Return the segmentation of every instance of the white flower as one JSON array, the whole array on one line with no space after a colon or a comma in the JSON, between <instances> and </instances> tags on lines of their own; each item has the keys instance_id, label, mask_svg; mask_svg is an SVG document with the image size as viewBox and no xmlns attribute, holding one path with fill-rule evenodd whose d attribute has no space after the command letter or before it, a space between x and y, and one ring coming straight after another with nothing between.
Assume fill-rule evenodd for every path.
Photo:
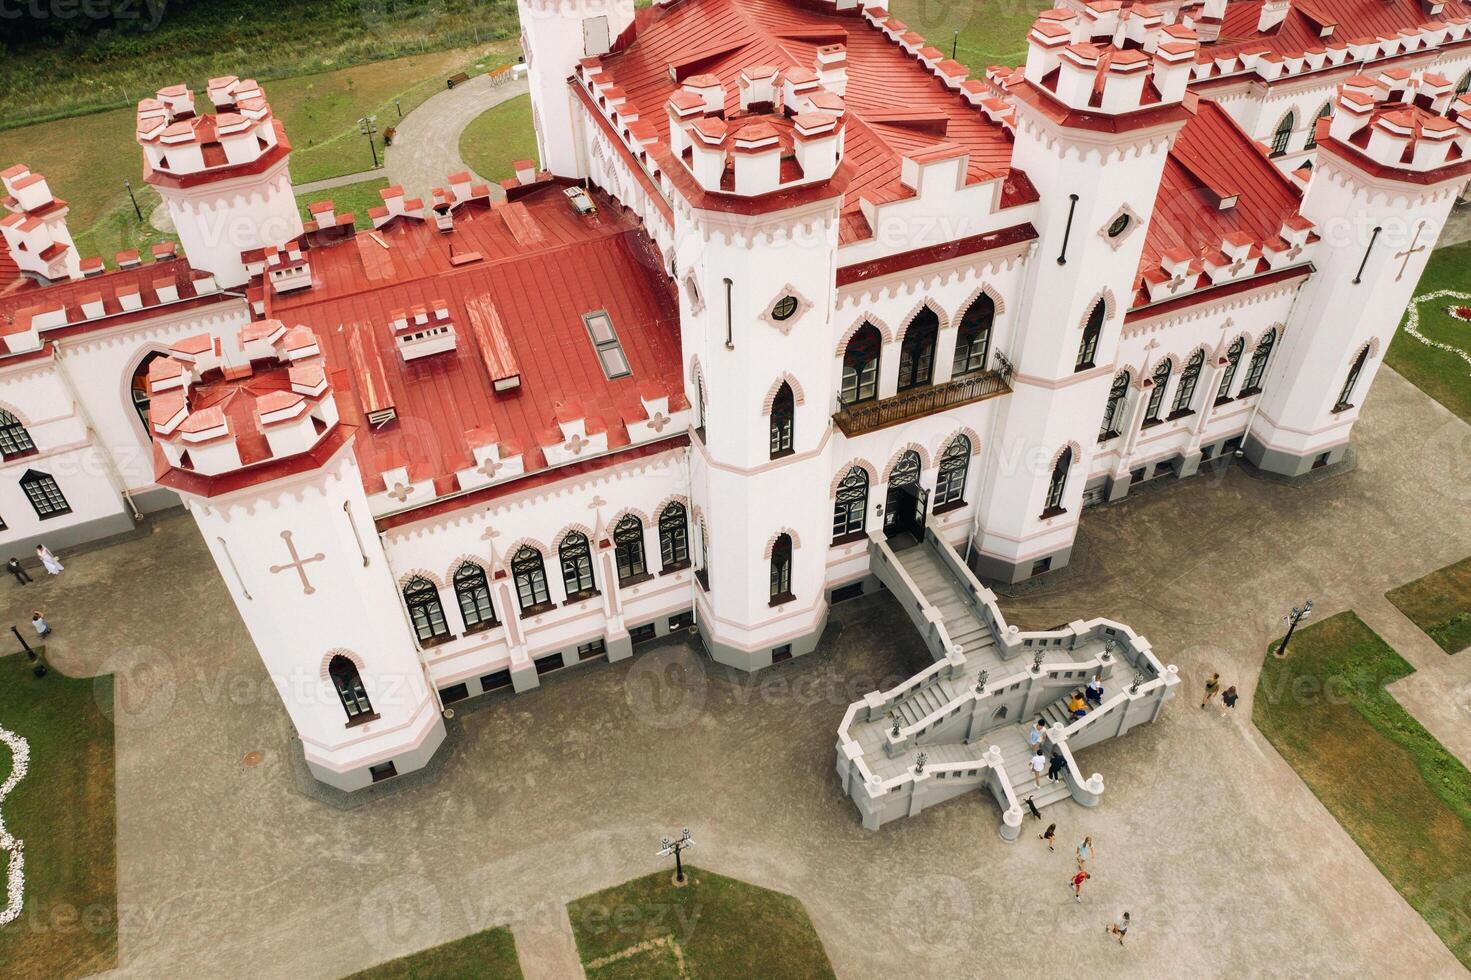
<instances>
[{"instance_id":1,"label":"white flower","mask_svg":"<svg viewBox=\"0 0 1471 980\"><path fill-rule=\"evenodd\" d=\"M1471 366L1471 354L1459 347L1430 339L1419 331L1420 317L1420 304L1446 298L1462 300L1471 300L1471 294L1449 290L1441 290L1416 297L1409 308L1404 327L1405 333L1427 346L1456 355Z\"/></svg>"},{"instance_id":2,"label":"white flower","mask_svg":"<svg viewBox=\"0 0 1471 980\"><path fill-rule=\"evenodd\" d=\"M5 827L3 820L3 802L17 784L28 772L29 744L24 738L0 726L0 742L4 742L9 748L12 756L12 766L10 774L0 786L0 849L9 853L7 870L6 903L0 914L0 925L8 924L20 915L23 903L24 873L23 841L12 836Z\"/></svg>"}]
</instances>

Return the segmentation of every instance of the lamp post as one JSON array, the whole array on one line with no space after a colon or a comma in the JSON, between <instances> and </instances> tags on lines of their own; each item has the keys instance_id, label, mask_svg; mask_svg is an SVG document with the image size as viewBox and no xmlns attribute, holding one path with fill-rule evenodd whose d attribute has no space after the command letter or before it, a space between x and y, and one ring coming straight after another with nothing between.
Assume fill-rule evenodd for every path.
<instances>
[{"instance_id":1,"label":"lamp post","mask_svg":"<svg viewBox=\"0 0 1471 980\"><path fill-rule=\"evenodd\" d=\"M135 211L138 220L142 221L143 217L140 208L133 191L130 179L125 179L124 183Z\"/></svg>"},{"instance_id":2,"label":"lamp post","mask_svg":"<svg viewBox=\"0 0 1471 980\"><path fill-rule=\"evenodd\" d=\"M394 98L394 104L398 118L401 119L403 115L401 107L401 102L400 98Z\"/></svg>"},{"instance_id":3,"label":"lamp post","mask_svg":"<svg viewBox=\"0 0 1471 980\"><path fill-rule=\"evenodd\" d=\"M957 58L959 30L957 28L953 33L951 61Z\"/></svg>"},{"instance_id":4,"label":"lamp post","mask_svg":"<svg viewBox=\"0 0 1471 980\"><path fill-rule=\"evenodd\" d=\"M672 853L676 860L676 876L675 880L677 884L684 884L686 880L682 868L682 860L681 855L684 850L694 845L688 828L684 828L680 840L674 841L667 837L661 838L661 846L658 856L668 856Z\"/></svg>"},{"instance_id":5,"label":"lamp post","mask_svg":"<svg viewBox=\"0 0 1471 980\"><path fill-rule=\"evenodd\" d=\"M1309 616L1313 608L1312 600L1308 599L1302 606L1295 606L1284 619L1288 626L1287 632L1275 655L1280 658L1285 657L1288 645L1295 629L1301 620Z\"/></svg>"},{"instance_id":6,"label":"lamp post","mask_svg":"<svg viewBox=\"0 0 1471 980\"><path fill-rule=\"evenodd\" d=\"M367 139L372 155L374 170L379 167L378 159L376 153L376 146L373 138L377 131L376 126L376 114L359 118L359 130Z\"/></svg>"}]
</instances>

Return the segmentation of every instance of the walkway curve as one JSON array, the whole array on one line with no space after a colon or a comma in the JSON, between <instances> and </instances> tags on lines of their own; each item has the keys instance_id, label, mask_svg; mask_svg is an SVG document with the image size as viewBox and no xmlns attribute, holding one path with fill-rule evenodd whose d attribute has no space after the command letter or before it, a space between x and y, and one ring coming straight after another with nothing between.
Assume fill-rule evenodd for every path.
<instances>
[{"instance_id":1,"label":"walkway curve","mask_svg":"<svg viewBox=\"0 0 1471 980\"><path fill-rule=\"evenodd\" d=\"M528 92L530 86L523 80L502 80L483 74L432 96L396 124L393 144L384 150L386 175L391 183L403 186L408 196L428 198L431 188L446 186L447 175L469 169L459 154L460 135L472 121L488 109ZM479 180L490 183L493 197L501 194L497 184L477 174Z\"/></svg>"}]
</instances>

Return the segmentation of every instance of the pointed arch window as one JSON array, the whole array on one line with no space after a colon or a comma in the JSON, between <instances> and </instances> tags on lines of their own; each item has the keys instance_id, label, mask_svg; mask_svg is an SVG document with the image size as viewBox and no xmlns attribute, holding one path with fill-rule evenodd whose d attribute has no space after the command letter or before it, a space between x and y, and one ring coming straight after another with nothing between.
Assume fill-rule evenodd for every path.
<instances>
[{"instance_id":1,"label":"pointed arch window","mask_svg":"<svg viewBox=\"0 0 1471 980\"><path fill-rule=\"evenodd\" d=\"M635 515L627 514L614 527L613 538L615 549L615 562L620 585L632 584L648 577L644 548L644 528L642 522Z\"/></svg>"},{"instance_id":2,"label":"pointed arch window","mask_svg":"<svg viewBox=\"0 0 1471 980\"><path fill-rule=\"evenodd\" d=\"M1310 126L1306 137L1304 149L1310 150L1315 148L1317 144L1316 135L1318 121L1333 117L1333 103L1329 101L1323 104L1316 115L1314 121Z\"/></svg>"},{"instance_id":3,"label":"pointed arch window","mask_svg":"<svg viewBox=\"0 0 1471 980\"><path fill-rule=\"evenodd\" d=\"M1276 340L1277 330L1273 328L1268 330L1258 343L1252 356L1242 390L1238 393L1238 397L1246 397L1260 392L1264 376Z\"/></svg>"},{"instance_id":4,"label":"pointed arch window","mask_svg":"<svg viewBox=\"0 0 1471 980\"><path fill-rule=\"evenodd\" d=\"M1065 509L1062 505L1073 455L1071 447L1067 447L1060 455L1054 465L1048 486L1044 509L1040 516L1045 519L1064 513Z\"/></svg>"},{"instance_id":5,"label":"pointed arch window","mask_svg":"<svg viewBox=\"0 0 1471 980\"><path fill-rule=\"evenodd\" d=\"M543 610L551 606L543 558L539 550L525 544L512 557L511 568L523 617Z\"/></svg>"},{"instance_id":6,"label":"pointed arch window","mask_svg":"<svg viewBox=\"0 0 1471 980\"><path fill-rule=\"evenodd\" d=\"M357 667L349 658L337 654L329 661L328 673L348 718L347 724L351 726L373 720L378 717L374 712Z\"/></svg>"},{"instance_id":7,"label":"pointed arch window","mask_svg":"<svg viewBox=\"0 0 1471 980\"><path fill-rule=\"evenodd\" d=\"M1120 371L1115 376L1111 385L1103 416L1098 439L1100 443L1116 438L1120 434L1130 378L1129 371Z\"/></svg>"},{"instance_id":8,"label":"pointed arch window","mask_svg":"<svg viewBox=\"0 0 1471 980\"><path fill-rule=\"evenodd\" d=\"M1368 357L1369 349L1367 346L1362 349L1353 363L1346 378L1337 401L1333 409L1335 413L1345 411L1353 407L1352 399L1359 379Z\"/></svg>"},{"instance_id":9,"label":"pointed arch window","mask_svg":"<svg viewBox=\"0 0 1471 980\"><path fill-rule=\"evenodd\" d=\"M25 426L10 412L0 408L0 456L9 459L36 453L37 449Z\"/></svg>"},{"instance_id":10,"label":"pointed arch window","mask_svg":"<svg viewBox=\"0 0 1471 980\"><path fill-rule=\"evenodd\" d=\"M433 644L449 639L450 632L437 588L432 582L420 576L414 576L403 586L403 596L417 637L421 644Z\"/></svg>"},{"instance_id":11,"label":"pointed arch window","mask_svg":"<svg viewBox=\"0 0 1471 980\"><path fill-rule=\"evenodd\" d=\"M559 548L559 554L566 593L569 602L583 599L596 594L590 546L588 539L583 533L574 531L565 536Z\"/></svg>"},{"instance_id":12,"label":"pointed arch window","mask_svg":"<svg viewBox=\"0 0 1471 980\"><path fill-rule=\"evenodd\" d=\"M790 601L794 598L791 589L792 555L792 540L790 535L784 533L779 535L773 545L770 566L770 604L775 605Z\"/></svg>"},{"instance_id":13,"label":"pointed arch window","mask_svg":"<svg viewBox=\"0 0 1471 980\"><path fill-rule=\"evenodd\" d=\"M1153 386L1150 393L1143 425L1145 427L1159 423L1161 419L1160 415L1172 370L1172 362L1166 359L1160 362L1151 379Z\"/></svg>"},{"instance_id":14,"label":"pointed arch window","mask_svg":"<svg viewBox=\"0 0 1471 980\"><path fill-rule=\"evenodd\" d=\"M1216 397L1215 404L1220 405L1231 401L1233 397L1231 391L1240 362L1245 350L1245 338L1237 338L1228 348L1226 356L1226 363Z\"/></svg>"},{"instance_id":15,"label":"pointed arch window","mask_svg":"<svg viewBox=\"0 0 1471 980\"><path fill-rule=\"evenodd\" d=\"M1285 154L1288 150L1295 125L1295 115L1294 111L1288 111L1281 119L1274 133L1271 148L1271 157L1279 157Z\"/></svg>"},{"instance_id":16,"label":"pointed arch window","mask_svg":"<svg viewBox=\"0 0 1471 980\"><path fill-rule=\"evenodd\" d=\"M1084 329L1075 363L1075 372L1085 370L1094 367L1097 350L1106 314L1106 306L1104 300L1099 300L1091 312Z\"/></svg>"},{"instance_id":17,"label":"pointed arch window","mask_svg":"<svg viewBox=\"0 0 1471 980\"><path fill-rule=\"evenodd\" d=\"M790 384L784 381L777 391L772 403L770 418L770 459L776 459L793 453L794 401L794 394Z\"/></svg>"},{"instance_id":18,"label":"pointed arch window","mask_svg":"<svg viewBox=\"0 0 1471 980\"><path fill-rule=\"evenodd\" d=\"M1203 366L1205 354L1203 350L1197 350L1186 364L1178 383L1171 418L1178 418L1193 414L1193 400Z\"/></svg>"},{"instance_id":19,"label":"pointed arch window","mask_svg":"<svg viewBox=\"0 0 1471 980\"><path fill-rule=\"evenodd\" d=\"M935 513L946 507L957 507L964 504L963 498L972 446L970 439L962 434L954 437L948 444L943 452L938 470L935 495Z\"/></svg>"},{"instance_id":20,"label":"pointed arch window","mask_svg":"<svg viewBox=\"0 0 1471 980\"><path fill-rule=\"evenodd\" d=\"M670 502L659 515L659 529L662 572L667 573L689 567L688 526L687 513L684 506L677 502Z\"/></svg>"},{"instance_id":21,"label":"pointed arch window","mask_svg":"<svg viewBox=\"0 0 1471 980\"><path fill-rule=\"evenodd\" d=\"M856 539L865 533L867 502L869 484L868 475L862 467L852 466L839 483L835 499L833 527L833 543L837 544Z\"/></svg>"},{"instance_id":22,"label":"pointed arch window","mask_svg":"<svg viewBox=\"0 0 1471 980\"><path fill-rule=\"evenodd\" d=\"M850 340L844 352L840 399L845 404L873 400L877 397L879 367L882 338L877 328L870 323L865 322Z\"/></svg>"},{"instance_id":23,"label":"pointed arch window","mask_svg":"<svg viewBox=\"0 0 1471 980\"><path fill-rule=\"evenodd\" d=\"M71 513L71 508L55 479L50 474L28 469L19 480L20 486L34 509L39 519L43 520Z\"/></svg>"},{"instance_id":24,"label":"pointed arch window","mask_svg":"<svg viewBox=\"0 0 1471 980\"><path fill-rule=\"evenodd\" d=\"M965 311L957 331L956 347L952 367L952 378L984 371L989 351L991 334L995 314L995 305L990 296L983 294Z\"/></svg>"},{"instance_id":25,"label":"pointed arch window","mask_svg":"<svg viewBox=\"0 0 1471 980\"><path fill-rule=\"evenodd\" d=\"M902 341L897 389L900 391L931 384L933 380L933 371L939 321L937 314L927 305L913 319Z\"/></svg>"},{"instance_id":26,"label":"pointed arch window","mask_svg":"<svg viewBox=\"0 0 1471 980\"><path fill-rule=\"evenodd\" d=\"M481 566L472 562L465 562L455 571L453 585L467 633L489 629L498 625L485 572Z\"/></svg>"}]
</instances>

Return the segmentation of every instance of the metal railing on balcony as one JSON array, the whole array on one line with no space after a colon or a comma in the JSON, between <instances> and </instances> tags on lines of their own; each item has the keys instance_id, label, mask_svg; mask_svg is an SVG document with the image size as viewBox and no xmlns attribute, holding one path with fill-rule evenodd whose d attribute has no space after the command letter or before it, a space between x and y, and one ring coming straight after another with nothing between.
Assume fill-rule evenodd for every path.
<instances>
[{"instance_id":1,"label":"metal railing on balcony","mask_svg":"<svg viewBox=\"0 0 1471 980\"><path fill-rule=\"evenodd\" d=\"M946 383L908 390L880 400L845 405L832 417L845 436L852 437L965 404L1009 393L1011 389L1007 373L989 371Z\"/></svg>"}]
</instances>

